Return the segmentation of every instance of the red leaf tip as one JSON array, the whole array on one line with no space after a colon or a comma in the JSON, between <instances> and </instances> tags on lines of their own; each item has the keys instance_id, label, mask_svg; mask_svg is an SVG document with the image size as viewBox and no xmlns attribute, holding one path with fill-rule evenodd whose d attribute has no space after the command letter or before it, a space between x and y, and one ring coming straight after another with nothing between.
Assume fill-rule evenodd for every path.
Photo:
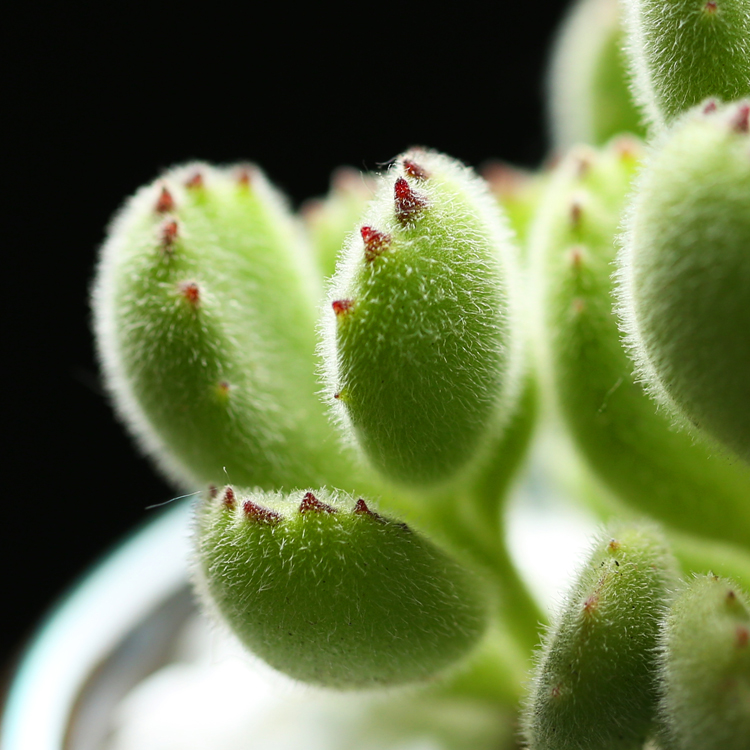
<instances>
[{"instance_id":1,"label":"red leaf tip","mask_svg":"<svg viewBox=\"0 0 750 750\"><path fill-rule=\"evenodd\" d=\"M180 286L181 293L186 301L191 305L195 307L200 303L200 290L198 284L194 282L183 282Z\"/></svg>"},{"instance_id":2,"label":"red leaf tip","mask_svg":"<svg viewBox=\"0 0 750 750\"><path fill-rule=\"evenodd\" d=\"M626 135L620 135L613 143L614 152L624 161L634 160L638 158L642 150L639 142L636 138Z\"/></svg>"},{"instance_id":3,"label":"red leaf tip","mask_svg":"<svg viewBox=\"0 0 750 750\"><path fill-rule=\"evenodd\" d=\"M367 505L363 498L357 500L352 513L371 516L374 515Z\"/></svg>"},{"instance_id":4,"label":"red leaf tip","mask_svg":"<svg viewBox=\"0 0 750 750\"><path fill-rule=\"evenodd\" d=\"M390 235L379 231L369 226L361 226L360 233L364 243L364 253L366 262L371 262L381 255L391 244L392 239Z\"/></svg>"},{"instance_id":5,"label":"red leaf tip","mask_svg":"<svg viewBox=\"0 0 750 750\"><path fill-rule=\"evenodd\" d=\"M185 186L189 189L198 189L204 187L204 180L203 176L201 172L197 172L185 182Z\"/></svg>"},{"instance_id":6,"label":"red leaf tip","mask_svg":"<svg viewBox=\"0 0 750 750\"><path fill-rule=\"evenodd\" d=\"M746 134L750 132L750 104L741 104L738 108L731 121L731 126L734 131L741 134Z\"/></svg>"},{"instance_id":7,"label":"red leaf tip","mask_svg":"<svg viewBox=\"0 0 750 750\"><path fill-rule=\"evenodd\" d=\"M591 615L598 609L599 601L599 593L592 593L586 600L583 605L584 615Z\"/></svg>"},{"instance_id":8,"label":"red leaf tip","mask_svg":"<svg viewBox=\"0 0 750 750\"><path fill-rule=\"evenodd\" d=\"M570 207L570 218L571 224L575 227L580 224L583 212L583 208L582 204L580 200L576 198L571 202Z\"/></svg>"},{"instance_id":9,"label":"red leaf tip","mask_svg":"<svg viewBox=\"0 0 750 750\"><path fill-rule=\"evenodd\" d=\"M710 0L705 4L704 9L707 13L715 13L717 9L717 4L714 0Z\"/></svg>"},{"instance_id":10,"label":"red leaf tip","mask_svg":"<svg viewBox=\"0 0 750 750\"><path fill-rule=\"evenodd\" d=\"M178 224L176 220L171 220L162 225L161 230L161 246L165 251L170 252L173 248L174 242L178 236L179 232Z\"/></svg>"},{"instance_id":11,"label":"red leaf tip","mask_svg":"<svg viewBox=\"0 0 750 750\"><path fill-rule=\"evenodd\" d=\"M222 502L225 507L231 509L235 507L235 494L233 488L229 486L227 486L224 491Z\"/></svg>"},{"instance_id":12,"label":"red leaf tip","mask_svg":"<svg viewBox=\"0 0 750 750\"><path fill-rule=\"evenodd\" d=\"M342 316L347 313L352 309L353 305L353 300L347 299L341 300L336 300L332 302L332 308L337 317Z\"/></svg>"},{"instance_id":13,"label":"red leaf tip","mask_svg":"<svg viewBox=\"0 0 750 750\"><path fill-rule=\"evenodd\" d=\"M333 191L340 193L354 195L368 198L371 196L374 186L372 177L348 166L337 167L331 177L331 187Z\"/></svg>"},{"instance_id":14,"label":"red leaf tip","mask_svg":"<svg viewBox=\"0 0 750 750\"><path fill-rule=\"evenodd\" d=\"M242 188L249 188L252 181L252 174L255 168L251 165L242 165L236 169L236 177L238 185Z\"/></svg>"},{"instance_id":15,"label":"red leaf tip","mask_svg":"<svg viewBox=\"0 0 750 750\"><path fill-rule=\"evenodd\" d=\"M276 512L258 505L250 500L246 500L243 504L243 510L246 516L253 521L260 523L273 525L278 523L282 520L282 516Z\"/></svg>"},{"instance_id":16,"label":"red leaf tip","mask_svg":"<svg viewBox=\"0 0 750 750\"><path fill-rule=\"evenodd\" d=\"M160 194L154 207L154 210L158 213L166 213L171 211L175 208L175 203L172 195L166 186L163 186Z\"/></svg>"},{"instance_id":17,"label":"red leaf tip","mask_svg":"<svg viewBox=\"0 0 750 750\"><path fill-rule=\"evenodd\" d=\"M703 110L703 114L711 114L717 110L717 104L716 100L712 99L705 104Z\"/></svg>"},{"instance_id":18,"label":"red leaf tip","mask_svg":"<svg viewBox=\"0 0 750 750\"><path fill-rule=\"evenodd\" d=\"M299 513L305 514L309 512L333 514L337 512L335 508L320 501L316 498L312 492L306 492L299 507Z\"/></svg>"},{"instance_id":19,"label":"red leaf tip","mask_svg":"<svg viewBox=\"0 0 750 750\"><path fill-rule=\"evenodd\" d=\"M385 524L385 519L378 514L370 510L364 499L360 498L356 502L352 512L356 515L365 516Z\"/></svg>"},{"instance_id":20,"label":"red leaf tip","mask_svg":"<svg viewBox=\"0 0 750 750\"><path fill-rule=\"evenodd\" d=\"M739 648L746 648L750 639L750 631L747 627L743 626L738 626L736 630L736 646Z\"/></svg>"},{"instance_id":21,"label":"red leaf tip","mask_svg":"<svg viewBox=\"0 0 750 750\"><path fill-rule=\"evenodd\" d=\"M529 184L532 178L529 173L503 162L497 161L486 163L482 168L482 176L489 185L492 191L502 199L513 198Z\"/></svg>"},{"instance_id":22,"label":"red leaf tip","mask_svg":"<svg viewBox=\"0 0 750 750\"><path fill-rule=\"evenodd\" d=\"M427 170L413 160L408 158L405 158L402 163L405 174L410 177L420 180L425 180L430 176Z\"/></svg>"},{"instance_id":23,"label":"red leaf tip","mask_svg":"<svg viewBox=\"0 0 750 750\"><path fill-rule=\"evenodd\" d=\"M575 168L577 179L583 179L587 176L591 169L593 160L591 155L588 153L580 153L575 160Z\"/></svg>"},{"instance_id":24,"label":"red leaf tip","mask_svg":"<svg viewBox=\"0 0 750 750\"><path fill-rule=\"evenodd\" d=\"M576 246L571 249L569 256L571 265L576 272L581 266L583 262L583 248ZM615 549L619 547L619 543L613 540L608 547L611 549ZM613 547L612 545L617 545L617 547Z\"/></svg>"},{"instance_id":25,"label":"red leaf tip","mask_svg":"<svg viewBox=\"0 0 750 750\"><path fill-rule=\"evenodd\" d=\"M426 205L425 199L417 194L411 187L408 182L404 177L398 177L394 185L394 193L396 216L401 224L406 224L414 215L419 213Z\"/></svg>"}]
</instances>

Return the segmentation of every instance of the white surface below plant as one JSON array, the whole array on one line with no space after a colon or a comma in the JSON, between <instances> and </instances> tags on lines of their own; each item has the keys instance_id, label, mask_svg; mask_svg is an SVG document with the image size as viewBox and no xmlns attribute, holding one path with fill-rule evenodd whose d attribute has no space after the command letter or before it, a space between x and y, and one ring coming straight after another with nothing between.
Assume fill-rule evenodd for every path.
<instances>
[{"instance_id":1,"label":"white surface below plant","mask_svg":"<svg viewBox=\"0 0 750 750\"><path fill-rule=\"evenodd\" d=\"M471 704L450 705L447 717L444 706L438 711L413 693L391 693L383 697L359 693L335 694L292 683L251 659L230 638L209 630L204 620L196 618L188 625L176 662L165 667L137 686L120 706L115 718L115 729L106 750L248 750L252 748L267 750L350 750L441 750L445 748L490 748L498 739L497 721L490 712Z\"/></svg>"}]
</instances>

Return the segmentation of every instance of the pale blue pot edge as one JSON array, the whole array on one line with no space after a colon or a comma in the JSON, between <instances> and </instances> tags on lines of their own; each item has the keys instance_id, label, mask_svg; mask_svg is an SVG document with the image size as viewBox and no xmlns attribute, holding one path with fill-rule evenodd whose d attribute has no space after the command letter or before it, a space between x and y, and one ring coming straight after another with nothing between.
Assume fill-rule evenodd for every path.
<instances>
[{"instance_id":1,"label":"pale blue pot edge","mask_svg":"<svg viewBox=\"0 0 750 750\"><path fill-rule=\"evenodd\" d=\"M137 623L164 599L184 586L187 578L190 543L190 503L180 501L132 534L89 573L82 578L52 611L26 650L9 691L0 731L0 750L62 750L70 716L78 694L89 674L117 645Z\"/></svg>"}]
</instances>

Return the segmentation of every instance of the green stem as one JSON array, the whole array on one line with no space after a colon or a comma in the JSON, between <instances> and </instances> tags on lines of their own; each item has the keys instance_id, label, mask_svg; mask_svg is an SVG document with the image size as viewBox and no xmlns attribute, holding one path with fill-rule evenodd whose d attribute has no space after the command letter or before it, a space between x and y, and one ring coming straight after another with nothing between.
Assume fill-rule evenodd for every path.
<instances>
[{"instance_id":1,"label":"green stem","mask_svg":"<svg viewBox=\"0 0 750 750\"><path fill-rule=\"evenodd\" d=\"M523 652L510 634L493 626L480 646L472 656L442 683L437 686L436 690L439 694L464 697L491 703L496 706L504 706L512 710L516 710L524 692L529 673L528 653Z\"/></svg>"},{"instance_id":2,"label":"green stem","mask_svg":"<svg viewBox=\"0 0 750 750\"><path fill-rule=\"evenodd\" d=\"M506 628L519 648L529 657L539 642L540 624L545 622L546 618L529 592L509 554L505 540L504 525L499 518L493 519L487 514L479 512L481 505L473 502L471 497L455 496L433 506L435 510L439 509L438 527L445 540L458 554L467 559L490 580L496 599L496 614L500 625Z\"/></svg>"}]
</instances>

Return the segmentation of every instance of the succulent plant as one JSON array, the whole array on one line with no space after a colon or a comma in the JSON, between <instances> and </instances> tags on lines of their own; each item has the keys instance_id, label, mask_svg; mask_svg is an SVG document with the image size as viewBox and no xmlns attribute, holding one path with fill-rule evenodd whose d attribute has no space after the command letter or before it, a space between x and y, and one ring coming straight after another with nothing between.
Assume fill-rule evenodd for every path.
<instances>
[{"instance_id":1,"label":"succulent plant","mask_svg":"<svg viewBox=\"0 0 750 750\"><path fill-rule=\"evenodd\" d=\"M93 307L100 358L116 411L141 447L180 489L202 492L195 506L193 579L206 611L270 666L302 682L343 690L409 687L453 701L466 696L496 705L499 717L516 716L520 733L502 732L503 744L541 750L683 750L750 747L750 653L747 590L750 585L750 59L749 0L579 0L560 33L550 79L553 142L563 153L533 173L495 164L482 179L469 167L427 148L410 148L378 175L339 172L327 198L308 204L299 219L255 164L221 168L197 162L169 170L133 196L112 223L94 286ZM538 433L554 436L544 445L575 445L577 495L603 523L590 555L550 623L511 559L506 540L506 503ZM533 461L537 473L555 461L541 450Z\"/></svg>"}]
</instances>

